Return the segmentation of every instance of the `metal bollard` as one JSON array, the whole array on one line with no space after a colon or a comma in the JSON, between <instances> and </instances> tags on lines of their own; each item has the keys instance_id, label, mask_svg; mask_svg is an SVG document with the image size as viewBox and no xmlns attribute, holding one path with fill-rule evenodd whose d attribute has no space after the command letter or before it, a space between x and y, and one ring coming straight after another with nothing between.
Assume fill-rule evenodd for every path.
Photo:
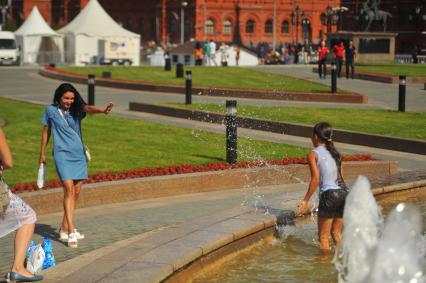
<instances>
[{"instance_id":1,"label":"metal bollard","mask_svg":"<svg viewBox=\"0 0 426 283\"><path fill-rule=\"evenodd\" d=\"M406 77L405 75L401 75L400 77L399 75L399 96L398 107L398 111L403 112L405 112L405 108L406 90Z\"/></svg>"},{"instance_id":2,"label":"metal bollard","mask_svg":"<svg viewBox=\"0 0 426 283\"><path fill-rule=\"evenodd\" d=\"M188 70L186 72L186 77L185 94L185 104L191 104L192 102L192 71Z\"/></svg>"},{"instance_id":3,"label":"metal bollard","mask_svg":"<svg viewBox=\"0 0 426 283\"><path fill-rule=\"evenodd\" d=\"M170 58L166 58L165 61L165 71L171 71L172 67L171 69L171 60Z\"/></svg>"},{"instance_id":4,"label":"metal bollard","mask_svg":"<svg viewBox=\"0 0 426 283\"><path fill-rule=\"evenodd\" d=\"M335 63L332 63L332 67L331 82L331 91L332 93L336 93L337 91L337 67Z\"/></svg>"},{"instance_id":5,"label":"metal bollard","mask_svg":"<svg viewBox=\"0 0 426 283\"><path fill-rule=\"evenodd\" d=\"M229 164L233 164L237 162L237 115L236 117L237 111L237 100L227 100L226 105L227 113L225 117L226 131L226 160Z\"/></svg>"},{"instance_id":6,"label":"metal bollard","mask_svg":"<svg viewBox=\"0 0 426 283\"><path fill-rule=\"evenodd\" d=\"M176 78L183 78L184 72L183 65L182 63L178 63L177 65L176 63Z\"/></svg>"},{"instance_id":7,"label":"metal bollard","mask_svg":"<svg viewBox=\"0 0 426 283\"><path fill-rule=\"evenodd\" d=\"M95 105L95 75L93 74L89 74L88 77L88 104L91 105Z\"/></svg>"}]
</instances>

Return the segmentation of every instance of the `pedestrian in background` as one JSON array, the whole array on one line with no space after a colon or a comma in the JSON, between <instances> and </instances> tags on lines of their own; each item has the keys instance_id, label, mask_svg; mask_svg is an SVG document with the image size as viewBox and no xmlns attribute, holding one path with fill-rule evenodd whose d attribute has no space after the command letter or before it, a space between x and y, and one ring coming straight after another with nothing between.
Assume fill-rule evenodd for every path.
<instances>
[{"instance_id":1,"label":"pedestrian in background","mask_svg":"<svg viewBox=\"0 0 426 283\"><path fill-rule=\"evenodd\" d=\"M204 65L209 65L211 64L210 59L210 42L205 42L203 46L203 51Z\"/></svg>"},{"instance_id":2,"label":"pedestrian in background","mask_svg":"<svg viewBox=\"0 0 426 283\"><path fill-rule=\"evenodd\" d=\"M216 44L211 38L210 43L210 64L212 64L212 63L216 66L217 66L216 57Z\"/></svg>"},{"instance_id":3,"label":"pedestrian in background","mask_svg":"<svg viewBox=\"0 0 426 283\"><path fill-rule=\"evenodd\" d=\"M345 51L345 55L346 71L346 78L349 79L349 68L351 68L351 78L354 79L354 74L356 55L356 49L354 45L353 46L353 41L349 41L349 43Z\"/></svg>"},{"instance_id":4,"label":"pedestrian in background","mask_svg":"<svg viewBox=\"0 0 426 283\"><path fill-rule=\"evenodd\" d=\"M235 58L236 62L236 66L239 66L240 55L241 51L240 46L237 45L236 50L236 56Z\"/></svg>"},{"instance_id":5,"label":"pedestrian in background","mask_svg":"<svg viewBox=\"0 0 426 283\"><path fill-rule=\"evenodd\" d=\"M229 53L228 55L229 46L222 42L222 43L219 49L220 50L221 58L221 65L224 66L228 66L228 61Z\"/></svg>"},{"instance_id":6,"label":"pedestrian in background","mask_svg":"<svg viewBox=\"0 0 426 283\"><path fill-rule=\"evenodd\" d=\"M195 64L196 66L200 66L202 65L203 57L203 48L202 48L200 43L198 42L197 42L194 49L194 54Z\"/></svg>"},{"instance_id":7,"label":"pedestrian in background","mask_svg":"<svg viewBox=\"0 0 426 283\"><path fill-rule=\"evenodd\" d=\"M70 83L63 83L56 89L53 100L53 104L46 107L45 112L41 120L43 125L41 141L41 146L39 163L46 164L46 158L45 151L52 131L54 140L53 149L53 154L56 170L64 189L64 213L62 223L59 229L60 239L66 240L69 247L74 248L78 247L78 240L84 239L84 235L78 232L74 224L74 214L76 205L83 182L88 177L87 170L87 157L82 140L81 122L85 117L87 113L98 113L109 114L114 104L110 103L103 109L86 104L76 89Z\"/></svg>"},{"instance_id":8,"label":"pedestrian in background","mask_svg":"<svg viewBox=\"0 0 426 283\"><path fill-rule=\"evenodd\" d=\"M337 74L340 79L341 75L341 71L344 57L345 49L343 41L340 41L338 45L337 43L333 48L333 53L335 57L337 70Z\"/></svg>"},{"instance_id":9,"label":"pedestrian in background","mask_svg":"<svg viewBox=\"0 0 426 283\"><path fill-rule=\"evenodd\" d=\"M321 78L326 79L327 71L326 63L327 57L328 52L329 54L329 50L326 46L326 45L325 41L321 41L321 43L318 49L318 57L319 55L318 64L318 69L320 80Z\"/></svg>"},{"instance_id":10,"label":"pedestrian in background","mask_svg":"<svg viewBox=\"0 0 426 283\"><path fill-rule=\"evenodd\" d=\"M5 275L7 282L33 282L43 280L43 276L39 275L34 275L27 270L24 265L25 258L28 247L34 232L35 224L37 219L36 214L32 208L16 195L8 191L9 203L4 213L5 214L0 214L0 238L16 230L14 246L14 258L12 267L10 272ZM11 152L5 136L1 128L0 130L0 175L2 175L4 170L10 169L13 165L13 161Z\"/></svg>"}]
</instances>

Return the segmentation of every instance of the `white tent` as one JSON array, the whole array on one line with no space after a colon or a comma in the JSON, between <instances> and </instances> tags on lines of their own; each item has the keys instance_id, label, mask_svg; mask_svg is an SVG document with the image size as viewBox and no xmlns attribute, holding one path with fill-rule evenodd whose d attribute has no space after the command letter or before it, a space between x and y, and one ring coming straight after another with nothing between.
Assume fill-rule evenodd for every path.
<instances>
[{"instance_id":1,"label":"white tent","mask_svg":"<svg viewBox=\"0 0 426 283\"><path fill-rule=\"evenodd\" d=\"M129 31L123 28L110 17L96 0L91 0L75 19L58 31L61 34L65 35L65 61L77 65L84 65L94 61L101 61L113 63L132 63L132 65L139 65L140 51L140 35Z\"/></svg>"},{"instance_id":2,"label":"white tent","mask_svg":"<svg viewBox=\"0 0 426 283\"><path fill-rule=\"evenodd\" d=\"M37 7L34 6L29 16L15 33L18 44L20 47L22 56L21 60L23 63L36 64L58 63L62 61L63 56L63 36L57 33L49 27L41 15Z\"/></svg>"}]
</instances>

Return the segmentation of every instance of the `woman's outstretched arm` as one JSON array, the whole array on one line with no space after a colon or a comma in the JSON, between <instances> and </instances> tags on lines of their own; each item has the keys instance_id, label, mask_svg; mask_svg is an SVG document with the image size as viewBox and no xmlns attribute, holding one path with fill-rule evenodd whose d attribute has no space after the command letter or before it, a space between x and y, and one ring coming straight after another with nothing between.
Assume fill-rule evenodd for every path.
<instances>
[{"instance_id":1,"label":"woman's outstretched arm","mask_svg":"<svg viewBox=\"0 0 426 283\"><path fill-rule=\"evenodd\" d=\"M0 130L0 170L7 169L9 169L13 167L13 161L11 152L5 136L1 128Z\"/></svg>"},{"instance_id":2,"label":"woman's outstretched arm","mask_svg":"<svg viewBox=\"0 0 426 283\"><path fill-rule=\"evenodd\" d=\"M45 151L50 138L51 131L49 127L48 126L44 126L42 132L41 142L40 157L39 163L46 163L46 158Z\"/></svg>"},{"instance_id":3,"label":"woman's outstretched arm","mask_svg":"<svg viewBox=\"0 0 426 283\"><path fill-rule=\"evenodd\" d=\"M103 109L99 107L91 105L87 105L83 106L83 108L84 112L93 114L100 113L109 114L113 107L113 103L111 102L109 102L107 106Z\"/></svg>"},{"instance_id":4,"label":"woman's outstretched arm","mask_svg":"<svg viewBox=\"0 0 426 283\"><path fill-rule=\"evenodd\" d=\"M310 168L311 178L308 189L303 200L300 202L299 207L299 212L300 214L304 214L307 212L308 208L308 203L310 199L313 194L317 189L320 181L320 177L318 168L317 163L317 154L313 151L312 150L308 156L308 160L309 168Z\"/></svg>"}]
</instances>

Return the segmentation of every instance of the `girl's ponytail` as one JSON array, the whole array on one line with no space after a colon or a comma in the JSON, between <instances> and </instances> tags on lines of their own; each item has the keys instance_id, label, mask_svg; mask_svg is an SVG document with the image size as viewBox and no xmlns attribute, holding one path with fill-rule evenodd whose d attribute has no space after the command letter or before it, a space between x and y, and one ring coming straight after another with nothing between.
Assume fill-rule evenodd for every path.
<instances>
[{"instance_id":1,"label":"girl's ponytail","mask_svg":"<svg viewBox=\"0 0 426 283\"><path fill-rule=\"evenodd\" d=\"M335 161L337 166L340 170L342 158L341 154L338 152L334 145L332 138L333 134L333 130L330 124L326 122L322 122L317 124L314 126L314 134L316 134L325 144L326 149L328 150Z\"/></svg>"},{"instance_id":2,"label":"girl's ponytail","mask_svg":"<svg viewBox=\"0 0 426 283\"><path fill-rule=\"evenodd\" d=\"M340 169L341 165L341 162L342 158L340 154L335 147L333 142L332 139L325 141L325 144L327 150L328 150L335 161L339 169Z\"/></svg>"}]
</instances>

